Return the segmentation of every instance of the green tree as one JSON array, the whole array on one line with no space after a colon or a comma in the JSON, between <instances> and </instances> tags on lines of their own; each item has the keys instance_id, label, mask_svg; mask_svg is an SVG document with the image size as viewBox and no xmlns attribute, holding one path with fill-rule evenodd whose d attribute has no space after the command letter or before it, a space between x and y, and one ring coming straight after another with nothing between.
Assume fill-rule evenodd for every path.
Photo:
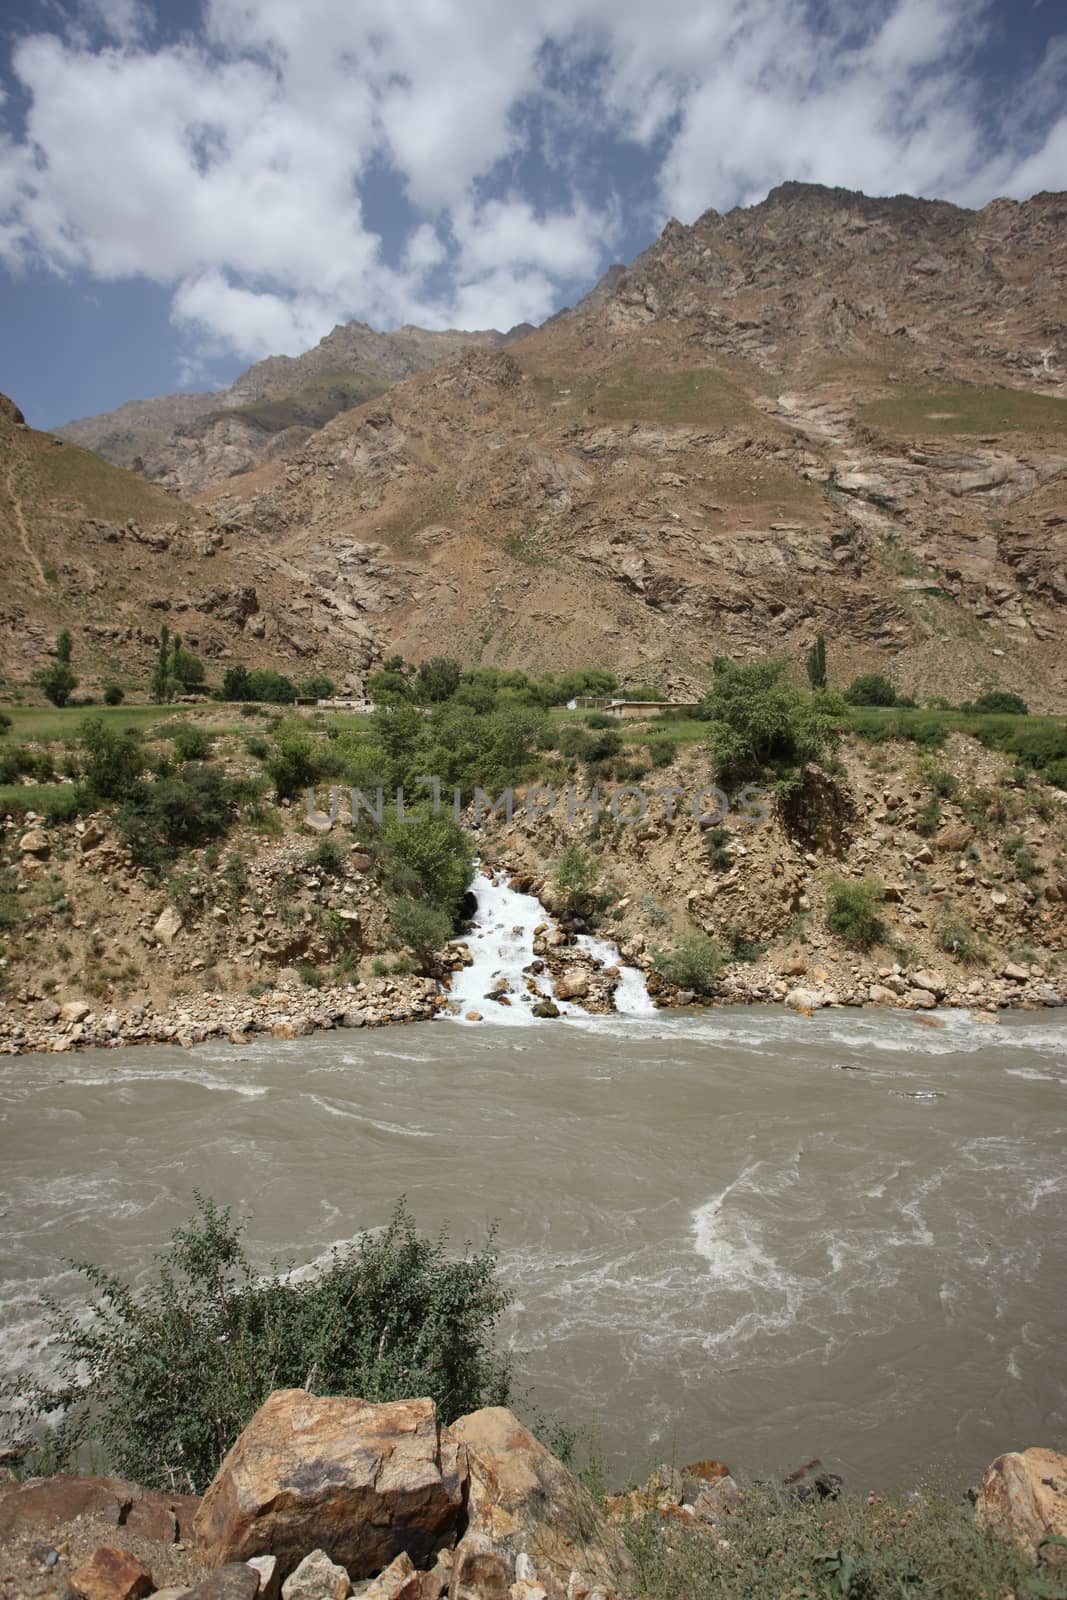
<instances>
[{"instance_id":1,"label":"green tree","mask_svg":"<svg viewBox=\"0 0 1067 1600\"><path fill-rule=\"evenodd\" d=\"M827 688L826 645L824 635L820 632L807 654L806 663L807 674L811 685L814 690Z\"/></svg>"},{"instance_id":2,"label":"green tree","mask_svg":"<svg viewBox=\"0 0 1067 1600\"><path fill-rule=\"evenodd\" d=\"M1006 691L987 691L976 699L973 704L965 709L984 714L992 713L1024 716L1029 714L1029 708L1024 699L1017 694Z\"/></svg>"},{"instance_id":3,"label":"green tree","mask_svg":"<svg viewBox=\"0 0 1067 1600\"><path fill-rule=\"evenodd\" d=\"M740 666L723 658L716 661L714 684L700 706L710 725L710 743L716 771L722 781L737 782L774 772L785 775L833 750L839 741L844 708L838 696L824 690L806 696L789 681L787 662L773 657Z\"/></svg>"},{"instance_id":4,"label":"green tree","mask_svg":"<svg viewBox=\"0 0 1067 1600\"><path fill-rule=\"evenodd\" d=\"M384 831L391 875L396 886L406 893L415 890L454 921L459 912L463 897L474 876L474 853L470 838L464 829L448 815L420 815L402 823L394 818L386 825Z\"/></svg>"},{"instance_id":5,"label":"green tree","mask_svg":"<svg viewBox=\"0 0 1067 1600\"><path fill-rule=\"evenodd\" d=\"M393 901L389 914L393 948L410 948L421 966L426 967L451 936L453 928L453 919L447 911L429 901L402 896Z\"/></svg>"},{"instance_id":6,"label":"green tree","mask_svg":"<svg viewBox=\"0 0 1067 1600\"><path fill-rule=\"evenodd\" d=\"M897 703L897 692L892 683L883 675L875 673L869 673L856 676L845 692L845 700L850 705L890 707Z\"/></svg>"},{"instance_id":7,"label":"green tree","mask_svg":"<svg viewBox=\"0 0 1067 1600\"><path fill-rule=\"evenodd\" d=\"M333 680L323 673L310 674L297 685L300 698L328 699L333 697L336 693L336 686Z\"/></svg>"},{"instance_id":8,"label":"green tree","mask_svg":"<svg viewBox=\"0 0 1067 1600\"><path fill-rule=\"evenodd\" d=\"M38 670L33 674L32 680L42 691L48 700L57 707L66 706L79 681L69 661L57 659L46 667Z\"/></svg>"},{"instance_id":9,"label":"green tree","mask_svg":"<svg viewBox=\"0 0 1067 1600\"><path fill-rule=\"evenodd\" d=\"M151 698L157 703L163 703L171 698L173 687L171 676L171 654L169 625L163 623L161 630L157 659L150 683Z\"/></svg>"},{"instance_id":10,"label":"green tree","mask_svg":"<svg viewBox=\"0 0 1067 1600\"><path fill-rule=\"evenodd\" d=\"M124 691L122 687L116 684L112 683L106 686L104 692L104 700L106 705L111 706L117 706L123 703L124 697Z\"/></svg>"},{"instance_id":11,"label":"green tree","mask_svg":"<svg viewBox=\"0 0 1067 1600\"><path fill-rule=\"evenodd\" d=\"M72 638L69 630L65 629L58 635L55 648L55 656L58 661L70 664L72 659Z\"/></svg>"},{"instance_id":12,"label":"green tree","mask_svg":"<svg viewBox=\"0 0 1067 1600\"><path fill-rule=\"evenodd\" d=\"M197 688L204 683L205 671L202 661L192 652L185 649L179 636L174 635L171 646L170 676L178 686L186 690Z\"/></svg>"},{"instance_id":13,"label":"green tree","mask_svg":"<svg viewBox=\"0 0 1067 1600\"><path fill-rule=\"evenodd\" d=\"M440 702L449 699L459 686L462 674L460 663L452 658L436 656L420 664L416 678L416 697L430 702Z\"/></svg>"}]
</instances>

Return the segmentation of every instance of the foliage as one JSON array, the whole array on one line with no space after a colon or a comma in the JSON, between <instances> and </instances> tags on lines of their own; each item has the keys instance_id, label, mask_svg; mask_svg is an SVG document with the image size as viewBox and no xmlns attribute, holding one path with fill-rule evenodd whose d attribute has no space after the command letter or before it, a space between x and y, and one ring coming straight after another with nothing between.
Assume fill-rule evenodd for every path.
<instances>
[{"instance_id":1,"label":"foliage","mask_svg":"<svg viewBox=\"0 0 1067 1600\"><path fill-rule=\"evenodd\" d=\"M860 706L877 706L888 707L897 704L897 691L891 682L883 675L875 673L870 673L857 676L845 691L844 698L848 704Z\"/></svg>"},{"instance_id":2,"label":"foliage","mask_svg":"<svg viewBox=\"0 0 1067 1600\"><path fill-rule=\"evenodd\" d=\"M987 691L971 703L966 703L960 708L965 711L981 714L997 713L1024 716L1029 714L1028 705L1020 695L1005 691Z\"/></svg>"},{"instance_id":3,"label":"foliage","mask_svg":"<svg viewBox=\"0 0 1067 1600\"><path fill-rule=\"evenodd\" d=\"M806 668L809 681L813 690L825 689L827 685L826 644L824 635L820 632L808 652L806 659Z\"/></svg>"},{"instance_id":4,"label":"foliage","mask_svg":"<svg viewBox=\"0 0 1067 1600\"><path fill-rule=\"evenodd\" d=\"M831 932L850 948L866 951L886 939L886 928L878 909L885 899L884 887L880 880L873 878L859 882L833 876L827 886L827 901L826 922Z\"/></svg>"},{"instance_id":5,"label":"foliage","mask_svg":"<svg viewBox=\"0 0 1067 1600\"><path fill-rule=\"evenodd\" d=\"M172 688L170 676L170 628L165 622L162 626L156 662L150 682L150 693L153 700L160 703L170 698Z\"/></svg>"},{"instance_id":6,"label":"foliage","mask_svg":"<svg viewBox=\"0 0 1067 1600\"><path fill-rule=\"evenodd\" d=\"M346 856L345 851L334 841L328 838L318 840L307 856L307 864L327 876L336 877L343 874Z\"/></svg>"},{"instance_id":7,"label":"foliage","mask_svg":"<svg viewBox=\"0 0 1067 1600\"><path fill-rule=\"evenodd\" d=\"M654 968L670 982L680 988L693 990L698 993L710 993L725 966L726 958L721 946L710 936L697 932L690 932L680 936L669 949L653 949Z\"/></svg>"},{"instance_id":8,"label":"foliage","mask_svg":"<svg viewBox=\"0 0 1067 1600\"><path fill-rule=\"evenodd\" d=\"M44 668L39 669L32 674L32 681L53 705L60 707L67 705L79 681L69 661L57 659Z\"/></svg>"},{"instance_id":9,"label":"foliage","mask_svg":"<svg viewBox=\"0 0 1067 1600\"><path fill-rule=\"evenodd\" d=\"M336 695L336 686L333 680L323 673L316 673L310 675L299 682L297 686L297 692L300 698L317 699L330 699Z\"/></svg>"},{"instance_id":10,"label":"foliage","mask_svg":"<svg viewBox=\"0 0 1067 1600\"><path fill-rule=\"evenodd\" d=\"M510 1392L510 1365L492 1350L492 1333L509 1297L497 1284L492 1234L484 1247L451 1260L443 1238L423 1239L401 1201L384 1231L361 1237L314 1275L255 1271L229 1212L197 1194L195 1215L158 1258L155 1279L139 1294L97 1266L79 1267L98 1296L89 1317L50 1306L50 1333L59 1368L54 1388L28 1378L13 1387L37 1419L64 1411L50 1442L55 1461L68 1464L89 1440L101 1446L109 1467L147 1486L203 1492L236 1435L272 1390L290 1387L380 1401L426 1395L435 1399L444 1422L483 1405L507 1404Z\"/></svg>"},{"instance_id":11,"label":"foliage","mask_svg":"<svg viewBox=\"0 0 1067 1600\"><path fill-rule=\"evenodd\" d=\"M72 638L69 629L62 629L57 638L55 649L55 656L58 661L70 664L72 659Z\"/></svg>"},{"instance_id":12,"label":"foliage","mask_svg":"<svg viewBox=\"0 0 1067 1600\"><path fill-rule=\"evenodd\" d=\"M8 733L13 725L11 717L6 713L0 711L0 735Z\"/></svg>"},{"instance_id":13,"label":"foliage","mask_svg":"<svg viewBox=\"0 0 1067 1600\"><path fill-rule=\"evenodd\" d=\"M1032 1575L1047 1581L1054 1569L1047 1567L1033 1575L1025 1558L1012 1543L978 1529L969 1500L955 1487L925 1484L898 1499L846 1495L837 1500L802 1500L766 1484L744 1484L742 1504L729 1520L729 1539L716 1538L704 1530L686 1531L654 1514L623 1530L638 1567L640 1592L664 1600L707 1600L720 1595L735 1600L968 1600L1012 1594L1037 1598L1043 1590L1026 1588Z\"/></svg>"},{"instance_id":14,"label":"foliage","mask_svg":"<svg viewBox=\"0 0 1067 1600\"><path fill-rule=\"evenodd\" d=\"M449 700L459 686L462 676L462 669L459 662L452 658L436 656L420 664L416 677L417 695L421 701L434 703Z\"/></svg>"},{"instance_id":15,"label":"foliage","mask_svg":"<svg viewBox=\"0 0 1067 1600\"><path fill-rule=\"evenodd\" d=\"M391 905L389 915L393 948L410 948L421 965L426 966L452 935L453 918L443 909L429 901L400 895Z\"/></svg>"},{"instance_id":16,"label":"foliage","mask_svg":"<svg viewBox=\"0 0 1067 1600\"><path fill-rule=\"evenodd\" d=\"M915 826L916 832L925 837L932 837L938 830L941 820L941 811L939 798L935 793L928 800L916 817Z\"/></svg>"},{"instance_id":17,"label":"foliage","mask_svg":"<svg viewBox=\"0 0 1067 1600\"><path fill-rule=\"evenodd\" d=\"M474 876L474 853L471 841L464 829L448 815L418 815L403 823L393 819L384 828L388 867L394 885L405 892L415 891L454 921L459 912L463 897Z\"/></svg>"},{"instance_id":18,"label":"foliage","mask_svg":"<svg viewBox=\"0 0 1067 1600\"><path fill-rule=\"evenodd\" d=\"M274 785L277 801L294 799L315 783L322 774L322 763L313 741L297 720L284 725L276 732L274 749L266 760L265 765Z\"/></svg>"},{"instance_id":19,"label":"foliage","mask_svg":"<svg viewBox=\"0 0 1067 1600\"><path fill-rule=\"evenodd\" d=\"M197 689L204 683L205 675L203 663L194 653L184 648L179 637L175 636L172 642L170 665L170 676L177 687L187 690Z\"/></svg>"},{"instance_id":20,"label":"foliage","mask_svg":"<svg viewBox=\"0 0 1067 1600\"><path fill-rule=\"evenodd\" d=\"M174 752L177 759L182 762L207 759L211 754L212 742L206 730L192 722L181 722L175 729L173 735Z\"/></svg>"},{"instance_id":21,"label":"foliage","mask_svg":"<svg viewBox=\"0 0 1067 1600\"><path fill-rule=\"evenodd\" d=\"M837 747L844 707L838 696L823 690L806 696L789 681L787 662L772 657L741 666L720 657L715 664L715 683L701 704L702 713L710 724L710 742L719 780L733 783L762 776L769 770L785 774Z\"/></svg>"},{"instance_id":22,"label":"foliage","mask_svg":"<svg viewBox=\"0 0 1067 1600\"><path fill-rule=\"evenodd\" d=\"M571 841L564 846L557 861L553 876L553 886L561 907L567 914L573 914L587 908L596 886L600 871L599 864L591 854L575 842Z\"/></svg>"},{"instance_id":23,"label":"foliage","mask_svg":"<svg viewBox=\"0 0 1067 1600\"><path fill-rule=\"evenodd\" d=\"M111 683L106 686L104 690L104 701L107 706L116 706L121 705L124 699L125 695L123 688L117 684Z\"/></svg>"},{"instance_id":24,"label":"foliage","mask_svg":"<svg viewBox=\"0 0 1067 1600\"><path fill-rule=\"evenodd\" d=\"M947 913L936 934L937 943L943 951L964 964L975 964L984 960L986 955L985 948L980 938L973 929L959 918Z\"/></svg>"},{"instance_id":25,"label":"foliage","mask_svg":"<svg viewBox=\"0 0 1067 1600\"><path fill-rule=\"evenodd\" d=\"M129 800L138 794L145 765L144 751L139 733L133 729L120 730L98 715L84 719L78 730L77 738L82 754L82 782L87 795L93 802L120 802Z\"/></svg>"},{"instance_id":26,"label":"foliage","mask_svg":"<svg viewBox=\"0 0 1067 1600\"><path fill-rule=\"evenodd\" d=\"M138 794L120 808L115 822L137 864L158 869L173 861L181 850L202 845L226 835L240 803L250 797L248 791L211 763L159 778L143 786Z\"/></svg>"},{"instance_id":27,"label":"foliage","mask_svg":"<svg viewBox=\"0 0 1067 1600\"><path fill-rule=\"evenodd\" d=\"M717 870L728 870L732 865L732 858L729 852L730 835L728 830L722 827L714 827L707 830L704 835L704 846L709 859L709 864Z\"/></svg>"},{"instance_id":28,"label":"foliage","mask_svg":"<svg viewBox=\"0 0 1067 1600\"><path fill-rule=\"evenodd\" d=\"M220 700L238 702L264 702L274 704L292 704L296 697L296 687L288 677L269 669L255 669L251 671L242 666L226 668L219 694Z\"/></svg>"}]
</instances>

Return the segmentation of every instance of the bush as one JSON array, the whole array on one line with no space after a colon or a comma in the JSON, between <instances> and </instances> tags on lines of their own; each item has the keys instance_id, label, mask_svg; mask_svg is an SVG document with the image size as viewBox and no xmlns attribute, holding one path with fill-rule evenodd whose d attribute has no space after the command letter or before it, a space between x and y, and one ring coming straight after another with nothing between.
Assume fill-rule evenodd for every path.
<instances>
[{"instance_id":1,"label":"bush","mask_svg":"<svg viewBox=\"0 0 1067 1600\"><path fill-rule=\"evenodd\" d=\"M333 680L323 673L310 674L297 685L298 695L303 698L326 699L334 697L336 693L336 686Z\"/></svg>"},{"instance_id":2,"label":"bush","mask_svg":"<svg viewBox=\"0 0 1067 1600\"><path fill-rule=\"evenodd\" d=\"M568 842L560 853L553 877L553 887L561 907L566 913L573 914L587 907L595 889L599 873L599 865L594 857L575 842Z\"/></svg>"},{"instance_id":3,"label":"bush","mask_svg":"<svg viewBox=\"0 0 1067 1600\"><path fill-rule=\"evenodd\" d=\"M311 963L298 963L296 969L300 980L304 985L316 990L322 989L326 978L321 969Z\"/></svg>"},{"instance_id":4,"label":"bush","mask_svg":"<svg viewBox=\"0 0 1067 1600\"><path fill-rule=\"evenodd\" d=\"M653 950L653 962L656 970L670 982L682 989L690 989L698 993L710 993L727 960L721 946L709 936L695 932L682 935L669 950Z\"/></svg>"},{"instance_id":5,"label":"bush","mask_svg":"<svg viewBox=\"0 0 1067 1600\"><path fill-rule=\"evenodd\" d=\"M462 676L461 666L455 659L437 656L425 661L419 666L416 678L416 690L418 699L429 702L441 702L451 698L459 686Z\"/></svg>"},{"instance_id":6,"label":"bush","mask_svg":"<svg viewBox=\"0 0 1067 1600\"><path fill-rule=\"evenodd\" d=\"M445 1423L479 1406L509 1403L510 1363L492 1350L492 1332L510 1297L498 1285L492 1235L481 1250L450 1260L442 1238L423 1239L401 1202L386 1229L333 1254L328 1265L313 1276L254 1270L229 1211L198 1195L195 1215L158 1259L156 1278L140 1294L96 1266L79 1268L99 1297L88 1316L52 1309L49 1328L59 1370L54 1388L29 1379L14 1387L37 1419L64 1411L50 1443L57 1463L70 1464L88 1441L100 1445L108 1467L146 1486L203 1493L235 1437L273 1389L302 1386L322 1395L355 1396L378 1402L420 1395L432 1396Z\"/></svg>"},{"instance_id":7,"label":"bush","mask_svg":"<svg viewBox=\"0 0 1067 1600\"><path fill-rule=\"evenodd\" d=\"M307 788L313 785L322 773L322 764L318 753L310 737L298 726L286 726L279 730L273 752L268 757L265 764L274 784L277 801L296 798Z\"/></svg>"},{"instance_id":8,"label":"bush","mask_svg":"<svg viewBox=\"0 0 1067 1600\"><path fill-rule=\"evenodd\" d=\"M44 668L39 669L32 674L32 682L41 689L48 700L57 707L65 707L79 681L68 660L56 660Z\"/></svg>"},{"instance_id":9,"label":"bush","mask_svg":"<svg viewBox=\"0 0 1067 1600\"><path fill-rule=\"evenodd\" d=\"M875 673L870 673L857 676L845 691L844 698L849 705L891 707L898 703L897 693L893 685L885 676Z\"/></svg>"},{"instance_id":10,"label":"bush","mask_svg":"<svg viewBox=\"0 0 1067 1600\"><path fill-rule=\"evenodd\" d=\"M769 769L784 774L833 750L839 741L843 706L838 696L822 690L807 696L790 683L786 661L769 659L741 666L721 658L716 661L714 686L701 703L701 713L710 723L711 747L718 777L726 783L761 777Z\"/></svg>"},{"instance_id":11,"label":"bush","mask_svg":"<svg viewBox=\"0 0 1067 1600\"><path fill-rule=\"evenodd\" d=\"M123 703L124 697L124 691L121 686L114 684L108 684L104 690L104 703L109 706L117 706Z\"/></svg>"},{"instance_id":12,"label":"bush","mask_svg":"<svg viewBox=\"0 0 1067 1600\"><path fill-rule=\"evenodd\" d=\"M134 730L118 730L98 714L81 722L76 738L83 755L82 780L87 795L95 802L124 802L136 796L140 789L145 763L145 758L140 735Z\"/></svg>"},{"instance_id":13,"label":"bush","mask_svg":"<svg viewBox=\"0 0 1067 1600\"><path fill-rule=\"evenodd\" d=\"M296 698L296 687L288 677L270 670L258 669L250 671L242 666L226 668L218 697L225 701L245 702L262 701L275 704L291 704Z\"/></svg>"},{"instance_id":14,"label":"bush","mask_svg":"<svg viewBox=\"0 0 1067 1600\"><path fill-rule=\"evenodd\" d=\"M962 709L981 714L1007 714L1024 716L1029 714L1028 705L1020 695L1005 691L990 691L981 695L973 702L965 705Z\"/></svg>"},{"instance_id":15,"label":"bush","mask_svg":"<svg viewBox=\"0 0 1067 1600\"><path fill-rule=\"evenodd\" d=\"M0 736L9 732L13 725L12 718L6 713L0 711Z\"/></svg>"},{"instance_id":16,"label":"bush","mask_svg":"<svg viewBox=\"0 0 1067 1600\"><path fill-rule=\"evenodd\" d=\"M948 915L942 923L937 932L937 943L943 951L964 964L976 964L985 959L985 949L981 940L972 928L957 917Z\"/></svg>"},{"instance_id":17,"label":"bush","mask_svg":"<svg viewBox=\"0 0 1067 1600\"><path fill-rule=\"evenodd\" d=\"M115 821L137 864L158 870L173 861L181 849L204 845L225 835L246 792L217 767L208 764L154 780L120 810Z\"/></svg>"},{"instance_id":18,"label":"bush","mask_svg":"<svg viewBox=\"0 0 1067 1600\"><path fill-rule=\"evenodd\" d=\"M212 745L211 738L204 729L192 722L181 722L173 732L173 741L175 756L181 762L205 760L210 756Z\"/></svg>"},{"instance_id":19,"label":"bush","mask_svg":"<svg viewBox=\"0 0 1067 1600\"><path fill-rule=\"evenodd\" d=\"M826 922L831 932L850 948L865 951L886 939L886 927L877 909L884 901L884 887L878 879L869 879L859 883L834 876L828 884Z\"/></svg>"},{"instance_id":20,"label":"bush","mask_svg":"<svg viewBox=\"0 0 1067 1600\"><path fill-rule=\"evenodd\" d=\"M416 821L392 821L385 827L385 840L390 874L395 886L406 892L415 890L453 921L459 912L463 897L474 876L474 853L470 838L461 826L445 815L419 817Z\"/></svg>"},{"instance_id":21,"label":"bush","mask_svg":"<svg viewBox=\"0 0 1067 1600\"><path fill-rule=\"evenodd\" d=\"M345 867L346 853L337 843L328 838L321 838L308 853L307 864L328 876L335 877L342 875Z\"/></svg>"},{"instance_id":22,"label":"bush","mask_svg":"<svg viewBox=\"0 0 1067 1600\"><path fill-rule=\"evenodd\" d=\"M941 811L939 798L936 794L931 796L916 817L915 826L916 832L924 837L932 837L938 830L941 820Z\"/></svg>"},{"instance_id":23,"label":"bush","mask_svg":"<svg viewBox=\"0 0 1067 1600\"><path fill-rule=\"evenodd\" d=\"M411 949L422 966L426 966L450 938L453 930L453 920L447 912L425 900L419 900L404 896L394 901L389 912L393 948L400 949L406 947Z\"/></svg>"},{"instance_id":24,"label":"bush","mask_svg":"<svg viewBox=\"0 0 1067 1600\"><path fill-rule=\"evenodd\" d=\"M900 1497L843 1495L839 1499L799 1498L765 1483L745 1483L739 1508L728 1519L728 1538L715 1537L715 1530L688 1529L655 1513L622 1529L638 1568L639 1593L663 1600L709 1600L714 1595L736 1600L940 1600L973 1600L977 1597L1065 1595L1050 1565L1035 1572L1032 1564L1010 1541L978 1529L969 1499L957 1485L922 1484Z\"/></svg>"},{"instance_id":25,"label":"bush","mask_svg":"<svg viewBox=\"0 0 1067 1600\"><path fill-rule=\"evenodd\" d=\"M730 835L727 829L720 827L713 827L704 834L704 844L709 860L709 864L717 870L728 870L732 865L732 858L729 852Z\"/></svg>"}]
</instances>

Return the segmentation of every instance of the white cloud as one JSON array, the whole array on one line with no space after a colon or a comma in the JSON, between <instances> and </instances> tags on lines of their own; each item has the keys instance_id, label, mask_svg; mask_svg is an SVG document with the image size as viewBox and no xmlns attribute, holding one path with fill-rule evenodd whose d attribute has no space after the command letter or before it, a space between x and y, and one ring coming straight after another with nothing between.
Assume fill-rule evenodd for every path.
<instances>
[{"instance_id":1,"label":"white cloud","mask_svg":"<svg viewBox=\"0 0 1067 1600\"><path fill-rule=\"evenodd\" d=\"M83 31L25 37L13 52L13 69L30 101L24 140L0 139L0 262L36 262L105 279L141 275L172 289L174 322L197 348L250 357L305 348L345 317L479 327L540 319L606 266L621 232L619 205L609 187L633 140L661 157L658 185L639 200L651 213L692 219L707 207L750 202L790 176L882 192L934 193L971 203L1063 182L1067 124L1061 117L1067 46L1055 44L1022 92L1026 107L979 108L972 56L991 15L992 0L824 0L817 23L807 0L549 0L501 10L498 0L300 0L208 0L199 38L162 46L147 0L82 0ZM388 261L359 199L370 169L396 171L408 232ZM615 150L594 190L586 151L608 138ZM90 24L113 42L101 50L86 41Z\"/></svg>"}]
</instances>

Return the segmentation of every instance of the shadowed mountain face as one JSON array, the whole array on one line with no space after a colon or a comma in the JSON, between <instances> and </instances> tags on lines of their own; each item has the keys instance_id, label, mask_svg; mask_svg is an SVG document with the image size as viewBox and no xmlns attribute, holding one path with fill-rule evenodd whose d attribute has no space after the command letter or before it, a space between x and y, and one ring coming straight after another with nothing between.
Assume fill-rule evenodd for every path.
<instances>
[{"instance_id":1,"label":"shadowed mountain face","mask_svg":"<svg viewBox=\"0 0 1067 1600\"><path fill-rule=\"evenodd\" d=\"M899 688L956 699L993 685L1022 689L1035 706L1059 707L1067 687L1064 649L1067 562L1067 195L994 202L979 213L903 196L889 200L789 183L752 208L674 224L628 268L613 268L582 303L504 350L500 336L418 335L481 342L400 381L316 428L278 429L252 469L199 491L193 514L264 596L290 618L276 633L279 660L299 635L302 658L356 671L386 650L540 668L599 663L677 691L706 682L714 655L785 652L797 659L820 629L829 641L831 682L870 668L889 671ZM325 346L350 330L339 330L308 356L269 368L230 410L276 404L336 370Z\"/></svg>"}]
</instances>

